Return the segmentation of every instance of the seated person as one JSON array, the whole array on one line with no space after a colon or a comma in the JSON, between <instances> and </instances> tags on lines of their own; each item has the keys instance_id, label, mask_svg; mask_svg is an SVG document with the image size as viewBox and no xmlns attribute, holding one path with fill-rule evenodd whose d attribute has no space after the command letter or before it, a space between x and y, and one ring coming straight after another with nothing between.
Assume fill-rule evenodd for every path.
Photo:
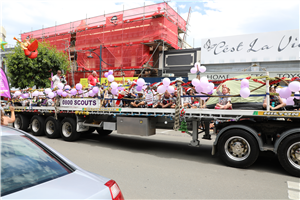
<instances>
[{"instance_id":1,"label":"seated person","mask_svg":"<svg viewBox=\"0 0 300 200\"><path fill-rule=\"evenodd\" d=\"M132 87L135 85L131 85L126 91L125 89L125 94L124 98L127 100L122 100L122 104L124 108L125 107L129 106L131 102L134 102L129 100L132 99L136 98L136 96L134 92L134 88Z\"/></svg>"},{"instance_id":2,"label":"seated person","mask_svg":"<svg viewBox=\"0 0 300 200\"><path fill-rule=\"evenodd\" d=\"M271 95L270 96L270 110L276 110L286 106L286 102L285 104L280 97L281 96ZM271 86L269 90L271 94L272 93L276 93L276 91L275 87ZM266 110L267 106L267 98L264 99L263 108L265 108Z\"/></svg>"},{"instance_id":3,"label":"seated person","mask_svg":"<svg viewBox=\"0 0 300 200\"><path fill-rule=\"evenodd\" d=\"M176 107L176 103L178 96L177 88L175 88L174 93L172 97L173 101L173 106L172 104L171 108L175 108ZM180 104L180 106L181 106L181 105Z\"/></svg>"},{"instance_id":4,"label":"seated person","mask_svg":"<svg viewBox=\"0 0 300 200\"><path fill-rule=\"evenodd\" d=\"M155 106L155 108L171 108L171 107L173 103L170 93L167 91L166 91L163 96L160 102L158 102Z\"/></svg>"},{"instance_id":5,"label":"seated person","mask_svg":"<svg viewBox=\"0 0 300 200\"><path fill-rule=\"evenodd\" d=\"M103 105L105 107L111 107L111 100L113 97L113 96L110 90L105 90L104 94L104 98L102 106Z\"/></svg>"},{"instance_id":6,"label":"seated person","mask_svg":"<svg viewBox=\"0 0 300 200\"><path fill-rule=\"evenodd\" d=\"M201 99L199 97L195 97L197 98L194 98L192 105L192 108L200 108L200 103Z\"/></svg>"},{"instance_id":7,"label":"seated person","mask_svg":"<svg viewBox=\"0 0 300 200\"><path fill-rule=\"evenodd\" d=\"M154 99L155 91L148 86L145 92L145 98L147 105L148 108L152 108L154 103Z\"/></svg>"},{"instance_id":8,"label":"seated person","mask_svg":"<svg viewBox=\"0 0 300 200\"><path fill-rule=\"evenodd\" d=\"M216 104L215 109L232 109L231 98L229 97L219 97L219 103ZM218 95L221 96L231 95L230 94L230 90L225 84L220 84L217 88L216 90ZM222 85L222 92L219 91L219 89L221 85Z\"/></svg>"},{"instance_id":9,"label":"seated person","mask_svg":"<svg viewBox=\"0 0 300 200\"><path fill-rule=\"evenodd\" d=\"M157 108L158 104L161 102L162 96L164 94L158 93L157 93L154 98L153 104L153 108Z\"/></svg>"},{"instance_id":10,"label":"seated person","mask_svg":"<svg viewBox=\"0 0 300 200\"><path fill-rule=\"evenodd\" d=\"M143 98L144 98L144 96L143 91L139 91L137 92L138 96L137 94L136 99L135 101L130 103L130 106L134 108L144 108L145 106L145 102Z\"/></svg>"},{"instance_id":11,"label":"seated person","mask_svg":"<svg viewBox=\"0 0 300 200\"><path fill-rule=\"evenodd\" d=\"M50 97L47 101L46 106L54 106L54 102Z\"/></svg>"},{"instance_id":12,"label":"seated person","mask_svg":"<svg viewBox=\"0 0 300 200\"><path fill-rule=\"evenodd\" d=\"M192 97L184 97L183 100L183 107L187 107L190 108L192 107L192 103L193 101ZM190 88L188 89L187 90L185 94L184 92L184 95L193 96L194 94L192 89Z\"/></svg>"}]
</instances>

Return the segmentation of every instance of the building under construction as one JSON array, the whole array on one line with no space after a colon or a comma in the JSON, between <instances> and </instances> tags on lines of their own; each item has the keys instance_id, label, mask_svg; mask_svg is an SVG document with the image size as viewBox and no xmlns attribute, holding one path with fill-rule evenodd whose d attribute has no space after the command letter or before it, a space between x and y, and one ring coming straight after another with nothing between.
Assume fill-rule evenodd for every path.
<instances>
[{"instance_id":1,"label":"building under construction","mask_svg":"<svg viewBox=\"0 0 300 200\"><path fill-rule=\"evenodd\" d=\"M132 77L140 75L144 77L155 77L158 73L158 64L160 52L172 49L180 49L185 48L186 21L173 9L165 2L157 4L146 6L85 19L65 24L33 31L21 34L22 41L29 35L40 41L48 41L60 51L64 51L69 54L70 59L72 62L72 71L67 75L68 83L71 84L78 83L81 78L87 78L90 73L94 70L99 71L101 65L101 74L104 78L104 72L110 70L114 70L114 76L119 76ZM102 56L102 62L100 61Z\"/></svg>"}]
</instances>

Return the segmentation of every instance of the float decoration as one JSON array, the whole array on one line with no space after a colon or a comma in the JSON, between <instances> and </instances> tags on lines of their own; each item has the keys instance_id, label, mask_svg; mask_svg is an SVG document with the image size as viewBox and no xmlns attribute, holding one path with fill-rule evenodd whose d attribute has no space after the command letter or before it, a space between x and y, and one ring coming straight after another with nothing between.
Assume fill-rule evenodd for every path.
<instances>
[{"instance_id":1,"label":"float decoration","mask_svg":"<svg viewBox=\"0 0 300 200\"><path fill-rule=\"evenodd\" d=\"M4 52L5 50L4 46L8 44L6 43L8 42L2 41L2 39L0 39L1 48Z\"/></svg>"},{"instance_id":2,"label":"float decoration","mask_svg":"<svg viewBox=\"0 0 300 200\"><path fill-rule=\"evenodd\" d=\"M28 37L25 40L25 42L22 42L17 39L14 37L13 39L19 42L22 49L24 50L25 56L31 59L33 59L37 57L38 53L37 49L38 47L38 41L36 40L31 43L28 41L32 38Z\"/></svg>"}]
</instances>

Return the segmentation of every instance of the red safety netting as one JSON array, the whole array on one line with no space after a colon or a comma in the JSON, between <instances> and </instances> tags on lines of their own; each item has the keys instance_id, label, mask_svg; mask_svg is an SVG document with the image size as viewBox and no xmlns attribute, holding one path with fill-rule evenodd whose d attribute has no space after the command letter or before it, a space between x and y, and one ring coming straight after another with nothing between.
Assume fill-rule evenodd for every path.
<instances>
[{"instance_id":1,"label":"red safety netting","mask_svg":"<svg viewBox=\"0 0 300 200\"><path fill-rule=\"evenodd\" d=\"M180 49L178 42L178 30L186 31L186 21L166 3L160 3L152 5L122 11L81 20L30 32L21 35L21 39L25 39L29 35L41 41L49 41L52 45L56 46L58 50L62 51L71 46L71 51L76 51L75 60L77 64L76 70L80 75L85 71L99 70L100 62L99 57L93 54L93 58L88 58L90 53L85 50L97 49L93 51L99 55L100 51L100 45L102 45L102 59L108 64L102 63L102 71L111 69L116 70L114 75L117 76L123 71L127 74L134 74L135 69L142 69L143 65L150 61L148 65L153 66L153 59L149 60L151 56L152 52L150 54L149 43L156 41L163 41L170 46L176 49Z\"/></svg>"}]
</instances>

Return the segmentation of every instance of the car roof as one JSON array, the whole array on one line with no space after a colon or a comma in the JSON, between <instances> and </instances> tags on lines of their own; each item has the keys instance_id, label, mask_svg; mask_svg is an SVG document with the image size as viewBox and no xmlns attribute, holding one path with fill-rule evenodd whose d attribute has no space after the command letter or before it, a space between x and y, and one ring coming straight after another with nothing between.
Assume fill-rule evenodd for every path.
<instances>
[{"instance_id":1,"label":"car roof","mask_svg":"<svg viewBox=\"0 0 300 200\"><path fill-rule=\"evenodd\" d=\"M6 136L19 135L23 135L25 134L20 131L12 128L8 126L2 126L1 124L0 131L0 135L2 136Z\"/></svg>"}]
</instances>

